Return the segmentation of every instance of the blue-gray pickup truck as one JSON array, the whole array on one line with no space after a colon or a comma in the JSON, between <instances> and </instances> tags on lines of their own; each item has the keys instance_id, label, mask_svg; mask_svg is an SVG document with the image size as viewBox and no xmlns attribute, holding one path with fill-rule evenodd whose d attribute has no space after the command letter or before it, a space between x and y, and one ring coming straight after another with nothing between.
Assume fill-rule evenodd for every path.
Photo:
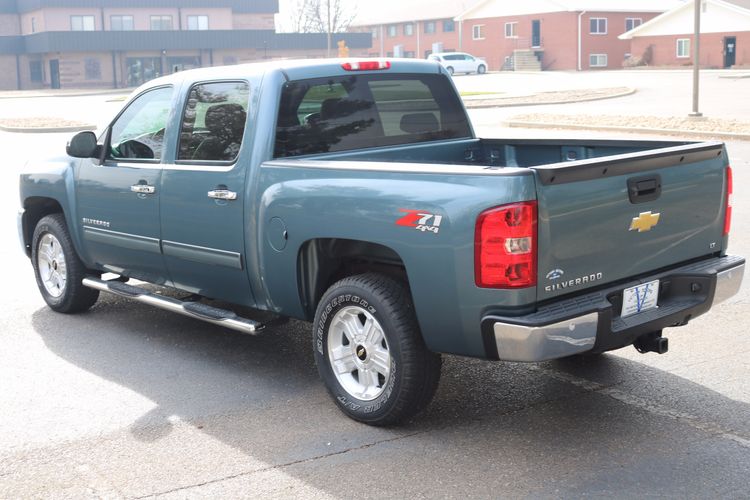
<instances>
[{"instance_id":1,"label":"blue-gray pickup truck","mask_svg":"<svg viewBox=\"0 0 750 500\"><path fill-rule=\"evenodd\" d=\"M105 291L250 334L259 333L269 324L246 312L312 321L312 346L320 375L340 409L354 419L374 425L398 424L428 405L438 385L442 353L508 361L533 362L635 346L640 352L667 352L663 329L683 325L739 291L745 259L726 254L731 215L732 175L724 145L719 142L676 142L483 139L476 137L452 80L443 67L431 61L381 60L288 61L186 71L152 81L137 90L102 133L80 132L69 141L66 156L30 165L20 180L19 234L45 302L55 311L73 313L89 309Z\"/></svg>"}]
</instances>

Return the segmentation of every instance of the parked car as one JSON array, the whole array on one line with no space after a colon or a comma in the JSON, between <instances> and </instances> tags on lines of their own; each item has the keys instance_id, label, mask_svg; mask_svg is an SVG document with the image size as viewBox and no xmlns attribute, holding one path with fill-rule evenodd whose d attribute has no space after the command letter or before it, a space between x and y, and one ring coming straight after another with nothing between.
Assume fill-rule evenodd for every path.
<instances>
[{"instance_id":1,"label":"parked car","mask_svg":"<svg viewBox=\"0 0 750 500\"><path fill-rule=\"evenodd\" d=\"M726 254L730 227L732 182L727 153L722 142L502 139L477 137L447 70L424 60L285 61L185 71L154 80L139 88L99 136L86 130L71 138L65 157L36 162L20 177L19 233L44 300L55 312L72 313L89 309L103 291L249 334L273 333L267 322L247 317L246 306L277 315L311 321L311 347L322 379L340 409L354 419L379 426L401 422L423 409L434 395L440 375L442 353L506 361L537 362L585 353L596 354L634 344L640 352L667 352L664 328L684 325L739 291L745 259ZM103 323L107 304L80 320ZM138 283L126 283L130 278L164 287L164 292ZM493 380L480 390L493 391Z\"/></svg>"},{"instance_id":2,"label":"parked car","mask_svg":"<svg viewBox=\"0 0 750 500\"><path fill-rule=\"evenodd\" d=\"M455 73L467 73L465 74L475 73L482 74L486 72L488 68L486 61L484 59L475 57L467 53L455 52L447 53L434 53L428 56L428 60L438 61L452 75Z\"/></svg>"}]
</instances>

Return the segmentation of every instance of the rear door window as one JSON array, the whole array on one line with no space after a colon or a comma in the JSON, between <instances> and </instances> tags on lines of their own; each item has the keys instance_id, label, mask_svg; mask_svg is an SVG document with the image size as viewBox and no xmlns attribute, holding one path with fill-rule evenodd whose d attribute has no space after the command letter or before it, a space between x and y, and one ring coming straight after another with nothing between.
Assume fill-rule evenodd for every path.
<instances>
[{"instance_id":1,"label":"rear door window","mask_svg":"<svg viewBox=\"0 0 750 500\"><path fill-rule=\"evenodd\" d=\"M249 88L247 82L213 82L194 85L190 91L181 122L177 160L201 162L231 162L235 160L240 149L247 119Z\"/></svg>"},{"instance_id":2,"label":"rear door window","mask_svg":"<svg viewBox=\"0 0 750 500\"><path fill-rule=\"evenodd\" d=\"M470 127L459 98L447 79L440 75L407 75L364 74L290 82L283 88L276 130L275 157L287 157L392 145L417 143L443 139L471 137Z\"/></svg>"}]
</instances>

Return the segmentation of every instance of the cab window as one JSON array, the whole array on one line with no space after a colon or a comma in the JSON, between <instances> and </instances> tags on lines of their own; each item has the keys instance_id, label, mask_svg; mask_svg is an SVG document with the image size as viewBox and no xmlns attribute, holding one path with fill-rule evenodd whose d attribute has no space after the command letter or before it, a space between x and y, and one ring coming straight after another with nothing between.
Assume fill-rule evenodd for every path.
<instances>
[{"instance_id":1,"label":"cab window","mask_svg":"<svg viewBox=\"0 0 750 500\"><path fill-rule=\"evenodd\" d=\"M240 149L247 119L247 112L249 97L249 85L245 82L214 82L195 85L190 91L181 122L177 160L185 161L230 162L235 160Z\"/></svg>"},{"instance_id":2,"label":"cab window","mask_svg":"<svg viewBox=\"0 0 750 500\"><path fill-rule=\"evenodd\" d=\"M171 107L173 89L169 87L162 87L144 93L132 101L111 126L108 157L114 159L158 160L162 157L164 142L164 134Z\"/></svg>"}]
</instances>

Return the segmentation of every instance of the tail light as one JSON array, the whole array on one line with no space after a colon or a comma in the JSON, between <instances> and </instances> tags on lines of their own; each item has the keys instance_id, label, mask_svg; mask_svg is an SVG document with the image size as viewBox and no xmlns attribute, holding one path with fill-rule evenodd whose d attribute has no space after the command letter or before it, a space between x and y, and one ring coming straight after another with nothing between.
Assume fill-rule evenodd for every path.
<instances>
[{"instance_id":1,"label":"tail light","mask_svg":"<svg viewBox=\"0 0 750 500\"><path fill-rule=\"evenodd\" d=\"M731 226L732 206L733 183L733 179L731 166L727 166L726 172L727 188L727 194L725 208L724 234L725 236L729 234Z\"/></svg>"},{"instance_id":2,"label":"tail light","mask_svg":"<svg viewBox=\"0 0 750 500\"><path fill-rule=\"evenodd\" d=\"M342 68L347 71L358 71L381 70L385 70L390 69L391 65L390 61L374 60L376 61L354 61L342 63Z\"/></svg>"},{"instance_id":3,"label":"tail light","mask_svg":"<svg viewBox=\"0 0 750 500\"><path fill-rule=\"evenodd\" d=\"M481 213L477 219L475 231L475 281L477 286L487 288L518 288L535 286L537 279L537 201L527 201L493 208Z\"/></svg>"}]
</instances>

